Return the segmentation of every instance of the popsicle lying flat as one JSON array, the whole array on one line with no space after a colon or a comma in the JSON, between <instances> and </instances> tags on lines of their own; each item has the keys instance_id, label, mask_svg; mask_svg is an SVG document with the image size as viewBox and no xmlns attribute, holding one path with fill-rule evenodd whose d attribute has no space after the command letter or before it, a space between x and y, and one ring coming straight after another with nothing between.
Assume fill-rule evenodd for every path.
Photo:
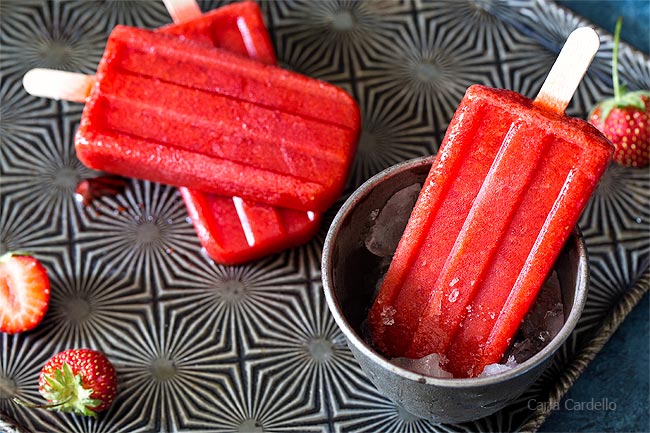
<instances>
[{"instance_id":1,"label":"popsicle lying flat","mask_svg":"<svg viewBox=\"0 0 650 433\"><path fill-rule=\"evenodd\" d=\"M588 199L610 160L613 149L608 140L586 122L565 116L563 112L598 46L598 37L589 29L580 29L567 41L566 50L579 44L578 65L569 67L577 77L563 77L567 52L563 51L536 100L532 101L514 92L478 86L470 86L454 115L377 297L369 312L369 324L373 343L388 356L417 358L436 352L446 358L445 368L457 377L471 377L480 374L485 365L499 362L575 224ZM554 97L555 85L564 81L574 88Z\"/></svg>"},{"instance_id":2,"label":"popsicle lying flat","mask_svg":"<svg viewBox=\"0 0 650 433\"><path fill-rule=\"evenodd\" d=\"M259 7L254 1L244 1L219 7L203 14L192 12L174 18L174 24L161 27L157 31L216 47L271 65L276 65L276 59L274 50Z\"/></svg>"},{"instance_id":3,"label":"popsicle lying flat","mask_svg":"<svg viewBox=\"0 0 650 433\"><path fill-rule=\"evenodd\" d=\"M89 167L107 172L206 191L303 211L325 211L341 193L359 133L359 110L353 99L339 88L283 69L262 64L222 50L180 39L174 36L118 25L110 36L96 75L96 80L85 107L75 141L78 158Z\"/></svg>"},{"instance_id":4,"label":"popsicle lying flat","mask_svg":"<svg viewBox=\"0 0 650 433\"><path fill-rule=\"evenodd\" d=\"M309 212L302 212L244 201L237 197L226 197L184 189L182 195L202 245L210 256L217 262L228 265L244 263L306 242L313 237L320 225L321 219L320 215Z\"/></svg>"},{"instance_id":5,"label":"popsicle lying flat","mask_svg":"<svg viewBox=\"0 0 650 433\"><path fill-rule=\"evenodd\" d=\"M219 263L231 265L251 261L306 242L319 230L321 219L320 214L290 210L253 202L236 197L225 197L180 186L180 191L201 243L207 254ZM237 54L271 65L276 63L275 54L258 5L250 1L227 5L198 16L185 14L187 21L163 27L158 31L225 49Z\"/></svg>"},{"instance_id":6,"label":"popsicle lying flat","mask_svg":"<svg viewBox=\"0 0 650 433\"><path fill-rule=\"evenodd\" d=\"M185 201L200 240L207 253L220 264L236 264L252 260L305 242L315 234L320 225L320 214L277 208L236 198L226 198L181 187L180 191ZM250 1L230 4L203 14L194 0L166 0L165 3L174 19L183 23L166 26L157 31L181 35L186 31L184 38L214 46L225 48L232 44L234 52L270 64L275 64L275 55L259 8L256 3ZM35 69L26 74L24 82L26 90L34 95L80 102L85 102L95 81L95 76L52 70Z\"/></svg>"}]
</instances>

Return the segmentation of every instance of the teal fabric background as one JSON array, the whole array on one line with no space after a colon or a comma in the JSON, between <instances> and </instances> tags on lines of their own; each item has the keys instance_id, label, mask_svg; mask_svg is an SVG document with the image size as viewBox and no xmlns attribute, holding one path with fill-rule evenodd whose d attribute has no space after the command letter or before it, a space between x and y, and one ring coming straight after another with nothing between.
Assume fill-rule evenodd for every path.
<instances>
[{"instance_id":1,"label":"teal fabric background","mask_svg":"<svg viewBox=\"0 0 650 433\"><path fill-rule=\"evenodd\" d=\"M650 53L650 0L566 0L555 2L561 5L588 19L592 22L608 31L613 33L616 21L619 15L623 17L623 24L621 34L622 39L636 48L647 54Z\"/></svg>"}]
</instances>

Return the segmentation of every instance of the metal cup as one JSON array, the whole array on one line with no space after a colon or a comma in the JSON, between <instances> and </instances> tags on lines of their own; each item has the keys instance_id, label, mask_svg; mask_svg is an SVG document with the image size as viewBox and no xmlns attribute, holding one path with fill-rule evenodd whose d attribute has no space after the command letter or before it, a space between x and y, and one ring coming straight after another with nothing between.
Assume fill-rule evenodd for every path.
<instances>
[{"instance_id":1,"label":"metal cup","mask_svg":"<svg viewBox=\"0 0 650 433\"><path fill-rule=\"evenodd\" d=\"M436 422L455 423L475 420L496 412L515 400L537 379L551 361L553 356L574 329L584 306L588 284L588 267L587 254L581 234L576 227L555 264L561 287L565 314L565 323L559 333L536 355L506 372L491 377L452 379L434 378L405 369L392 363L365 341L362 335L362 327L381 272L380 260L366 249L364 241L372 223L372 214L383 207L393 194L415 183L423 183L433 162L433 157L424 157L398 164L383 171L367 181L348 198L333 220L324 245L322 263L322 275L326 300L337 324L345 335L349 347L361 367L379 391L410 413ZM403 226L405 222L395 221Z\"/></svg>"}]
</instances>

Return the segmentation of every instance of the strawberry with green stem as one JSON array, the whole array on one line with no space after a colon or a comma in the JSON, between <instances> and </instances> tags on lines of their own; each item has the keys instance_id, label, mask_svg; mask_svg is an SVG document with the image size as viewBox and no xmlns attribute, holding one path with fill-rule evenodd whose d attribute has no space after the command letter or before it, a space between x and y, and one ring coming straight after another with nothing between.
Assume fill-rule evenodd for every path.
<instances>
[{"instance_id":1,"label":"strawberry with green stem","mask_svg":"<svg viewBox=\"0 0 650 433\"><path fill-rule=\"evenodd\" d=\"M620 84L618 74L618 51L622 18L618 18L615 30L612 64L612 74L614 90L614 97L602 101L592 110L589 116L589 122L598 128L614 145L616 149L613 157L614 161L620 164L633 167L643 167L649 165L650 131L650 91L645 90L632 92L627 92Z\"/></svg>"},{"instance_id":2,"label":"strawberry with green stem","mask_svg":"<svg viewBox=\"0 0 650 433\"><path fill-rule=\"evenodd\" d=\"M15 403L28 407L53 410L87 416L95 416L100 412L107 409L115 399L117 391L117 376L114 367L103 353L92 349L70 349L59 353L48 360L42 369L39 378L39 391L49 404L35 405L14 398Z\"/></svg>"}]
</instances>

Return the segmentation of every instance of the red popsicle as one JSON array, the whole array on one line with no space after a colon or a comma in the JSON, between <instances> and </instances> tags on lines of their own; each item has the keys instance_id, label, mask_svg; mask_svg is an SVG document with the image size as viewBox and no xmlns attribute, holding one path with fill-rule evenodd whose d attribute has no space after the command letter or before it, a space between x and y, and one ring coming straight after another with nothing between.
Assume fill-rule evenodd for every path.
<instances>
[{"instance_id":1,"label":"red popsicle","mask_svg":"<svg viewBox=\"0 0 650 433\"><path fill-rule=\"evenodd\" d=\"M217 262L231 265L250 261L307 242L319 230L321 219L320 214L290 210L257 203L235 197L225 197L182 187L180 191L184 200L200 241L208 254ZM276 62L275 54L258 5L254 2L247 1L228 5L213 10L183 23L162 27L159 31L222 48L273 66Z\"/></svg>"},{"instance_id":2,"label":"red popsicle","mask_svg":"<svg viewBox=\"0 0 650 433\"><path fill-rule=\"evenodd\" d=\"M238 264L262 257L307 242L319 228L321 216L310 212L302 212L244 201L237 197L225 197L183 188L181 192L190 216L194 223L199 238L207 253L216 261L223 264Z\"/></svg>"},{"instance_id":3,"label":"red popsicle","mask_svg":"<svg viewBox=\"0 0 650 433\"><path fill-rule=\"evenodd\" d=\"M547 92L563 80L572 85L573 77L563 78L555 67L535 102L514 92L478 86L470 86L454 115L377 297L369 313L369 324L373 340L378 348L389 356L415 358L437 353L446 357L445 368L457 377L471 377L480 374L485 365L499 362L552 266L609 161L613 150L608 140L586 122L564 116L564 110L598 46L597 34L585 29L568 40L565 48L580 43L574 39L584 37L581 59L585 64L570 94L554 97Z\"/></svg>"},{"instance_id":4,"label":"red popsicle","mask_svg":"<svg viewBox=\"0 0 650 433\"><path fill-rule=\"evenodd\" d=\"M355 101L339 88L289 71L256 62L225 51L164 34L118 25L111 34L97 72L95 84L85 106L75 142L78 158L91 168L205 191L305 211L322 211L328 208L341 193L359 132L359 112Z\"/></svg>"},{"instance_id":5,"label":"red popsicle","mask_svg":"<svg viewBox=\"0 0 650 433\"><path fill-rule=\"evenodd\" d=\"M276 59L274 50L259 7L254 1L243 1L223 6L187 20L183 22L179 22L159 28L157 31L175 35L179 37L213 46L271 65L276 65Z\"/></svg>"}]
</instances>

